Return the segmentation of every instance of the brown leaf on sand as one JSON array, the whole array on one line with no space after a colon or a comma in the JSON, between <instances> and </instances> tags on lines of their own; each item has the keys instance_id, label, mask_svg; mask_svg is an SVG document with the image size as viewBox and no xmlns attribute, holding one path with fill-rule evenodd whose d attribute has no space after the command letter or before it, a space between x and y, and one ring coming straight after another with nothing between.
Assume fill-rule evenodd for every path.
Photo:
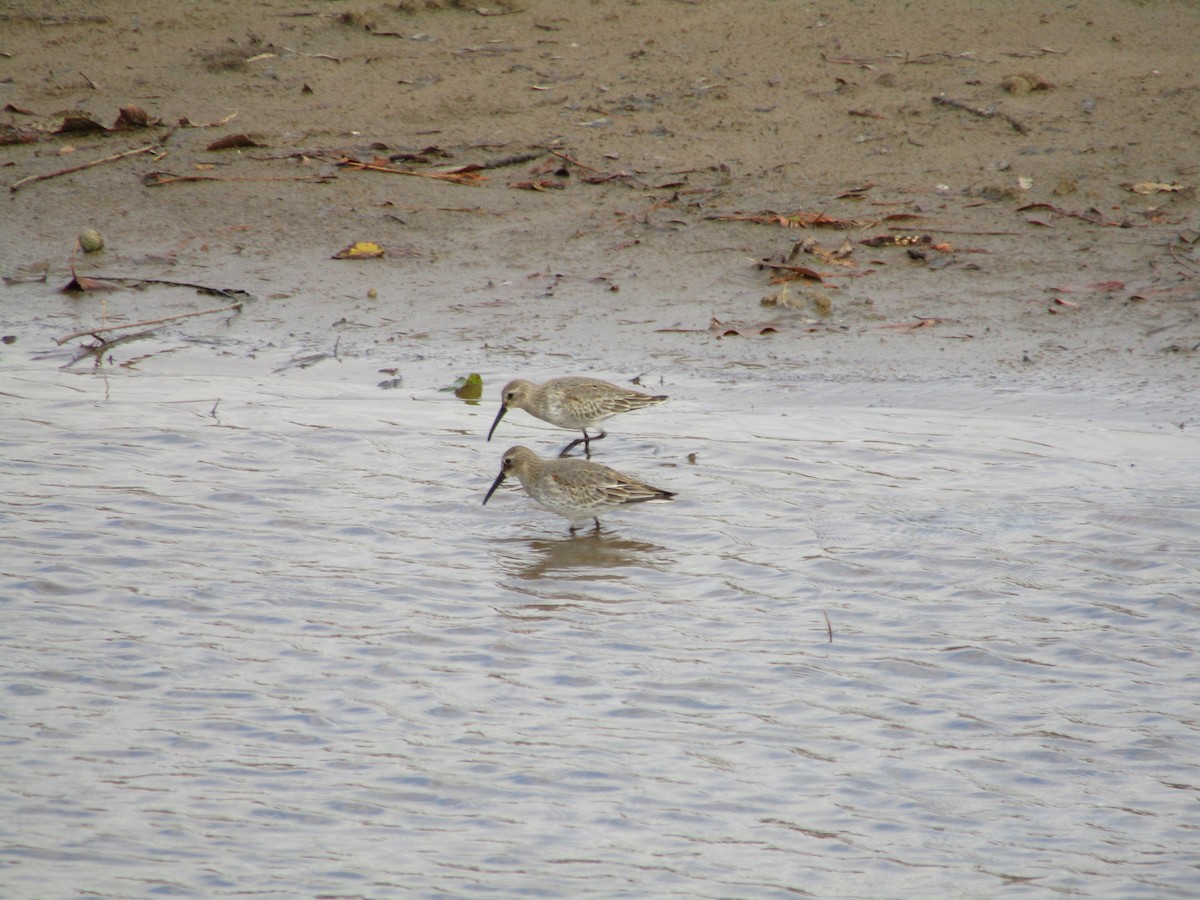
<instances>
[{"instance_id":1,"label":"brown leaf on sand","mask_svg":"<svg viewBox=\"0 0 1200 900\"><path fill-rule=\"evenodd\" d=\"M773 281L780 281L804 279L809 279L824 283L822 275L809 267L783 264L762 260L757 265L774 270L779 273Z\"/></svg>"},{"instance_id":2,"label":"brown leaf on sand","mask_svg":"<svg viewBox=\"0 0 1200 900\"><path fill-rule=\"evenodd\" d=\"M117 290L120 286L110 282L90 278L73 274L72 280L59 290L63 293L81 293L105 290Z\"/></svg>"},{"instance_id":3,"label":"brown leaf on sand","mask_svg":"<svg viewBox=\"0 0 1200 900\"><path fill-rule=\"evenodd\" d=\"M209 151L216 151L228 149L263 147L264 145L255 141L248 135L244 133L232 134L219 139L209 144L205 149Z\"/></svg>"},{"instance_id":4,"label":"brown leaf on sand","mask_svg":"<svg viewBox=\"0 0 1200 900\"><path fill-rule=\"evenodd\" d=\"M128 130L148 127L161 124L161 120L156 119L152 120L145 110L136 105L130 104L120 108L117 117L112 126L112 130Z\"/></svg>"},{"instance_id":5,"label":"brown leaf on sand","mask_svg":"<svg viewBox=\"0 0 1200 900\"><path fill-rule=\"evenodd\" d=\"M41 139L41 133L33 129L5 123L0 123L0 146L17 144L34 143Z\"/></svg>"},{"instance_id":6,"label":"brown leaf on sand","mask_svg":"<svg viewBox=\"0 0 1200 900\"><path fill-rule=\"evenodd\" d=\"M104 132L111 131L108 127L99 122L94 116L85 112L72 110L61 114L62 120L58 128L53 131L57 134L80 134Z\"/></svg>"},{"instance_id":7,"label":"brown leaf on sand","mask_svg":"<svg viewBox=\"0 0 1200 900\"><path fill-rule=\"evenodd\" d=\"M1094 224L1110 227L1119 227L1121 223L1107 219L1098 210L1092 209L1081 212L1064 209L1045 202L1034 202L1017 208L1016 212L1025 212L1037 210L1045 210L1064 217L1075 218Z\"/></svg>"}]
</instances>

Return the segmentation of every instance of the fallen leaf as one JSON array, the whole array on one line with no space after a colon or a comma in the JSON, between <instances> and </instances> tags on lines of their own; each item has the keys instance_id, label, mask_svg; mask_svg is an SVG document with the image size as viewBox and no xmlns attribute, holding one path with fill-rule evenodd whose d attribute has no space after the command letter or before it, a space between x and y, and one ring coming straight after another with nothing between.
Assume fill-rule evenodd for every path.
<instances>
[{"instance_id":1,"label":"fallen leaf","mask_svg":"<svg viewBox=\"0 0 1200 900\"><path fill-rule=\"evenodd\" d=\"M350 245L335 254L332 258L337 259L350 259L355 260L384 257L386 251L380 244L368 241L360 241Z\"/></svg>"},{"instance_id":2,"label":"fallen leaf","mask_svg":"<svg viewBox=\"0 0 1200 900\"><path fill-rule=\"evenodd\" d=\"M757 264L783 273L773 280L780 281L802 279L809 279L824 283L824 279L821 274L808 267L782 264L762 260Z\"/></svg>"},{"instance_id":3,"label":"fallen leaf","mask_svg":"<svg viewBox=\"0 0 1200 900\"><path fill-rule=\"evenodd\" d=\"M54 133L58 134L107 132L111 130L95 119L90 113L72 111L64 114L61 123Z\"/></svg>"},{"instance_id":4,"label":"fallen leaf","mask_svg":"<svg viewBox=\"0 0 1200 900\"><path fill-rule=\"evenodd\" d=\"M1122 185L1132 192L1144 195L1159 193L1177 192L1186 190L1186 186L1178 183L1150 182L1150 181L1131 184Z\"/></svg>"},{"instance_id":5,"label":"fallen leaf","mask_svg":"<svg viewBox=\"0 0 1200 900\"><path fill-rule=\"evenodd\" d=\"M441 389L443 391L453 391L456 397L468 401L475 401L481 399L483 388L483 381L479 373L472 373L467 376L458 377L454 383Z\"/></svg>"},{"instance_id":6,"label":"fallen leaf","mask_svg":"<svg viewBox=\"0 0 1200 900\"><path fill-rule=\"evenodd\" d=\"M5 123L0 123L0 146L7 145L34 143L41 139L41 134L32 128L23 128Z\"/></svg>"},{"instance_id":7,"label":"fallen leaf","mask_svg":"<svg viewBox=\"0 0 1200 900\"><path fill-rule=\"evenodd\" d=\"M81 293L93 291L108 290L117 290L120 286L113 283L76 275L64 287L60 289L60 292L69 293Z\"/></svg>"},{"instance_id":8,"label":"fallen leaf","mask_svg":"<svg viewBox=\"0 0 1200 900\"><path fill-rule=\"evenodd\" d=\"M263 147L264 145L255 141L248 135L244 133L239 133L221 138L209 144L206 148L207 151L215 151L238 148Z\"/></svg>"},{"instance_id":9,"label":"fallen leaf","mask_svg":"<svg viewBox=\"0 0 1200 900\"><path fill-rule=\"evenodd\" d=\"M850 188L840 193L835 195L835 199L859 199L874 187L874 183L869 183L856 187Z\"/></svg>"},{"instance_id":10,"label":"fallen leaf","mask_svg":"<svg viewBox=\"0 0 1200 900\"><path fill-rule=\"evenodd\" d=\"M1034 202L1017 208L1016 212L1024 212L1032 210L1047 210L1062 216L1080 219L1093 224L1111 227L1119 227L1121 223L1106 219L1099 211L1091 208L1083 212L1077 212L1064 209L1045 202Z\"/></svg>"},{"instance_id":11,"label":"fallen leaf","mask_svg":"<svg viewBox=\"0 0 1200 900\"><path fill-rule=\"evenodd\" d=\"M126 130L136 128L144 128L154 125L160 124L160 120L151 120L145 110L138 106L130 104L119 109L118 115L112 126L112 130Z\"/></svg>"}]
</instances>

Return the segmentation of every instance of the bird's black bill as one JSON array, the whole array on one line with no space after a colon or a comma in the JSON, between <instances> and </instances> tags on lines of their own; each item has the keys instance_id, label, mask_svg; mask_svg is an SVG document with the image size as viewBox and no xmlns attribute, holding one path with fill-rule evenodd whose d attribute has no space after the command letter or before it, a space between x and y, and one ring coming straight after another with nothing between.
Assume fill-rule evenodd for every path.
<instances>
[{"instance_id":1,"label":"bird's black bill","mask_svg":"<svg viewBox=\"0 0 1200 900\"><path fill-rule=\"evenodd\" d=\"M488 433L487 440L490 441L495 430L507 411L507 406L502 404Z\"/></svg>"},{"instance_id":2,"label":"bird's black bill","mask_svg":"<svg viewBox=\"0 0 1200 900\"><path fill-rule=\"evenodd\" d=\"M482 501L482 505L486 505L488 501L497 488L503 483L506 477L506 473L502 470L498 475Z\"/></svg>"}]
</instances>

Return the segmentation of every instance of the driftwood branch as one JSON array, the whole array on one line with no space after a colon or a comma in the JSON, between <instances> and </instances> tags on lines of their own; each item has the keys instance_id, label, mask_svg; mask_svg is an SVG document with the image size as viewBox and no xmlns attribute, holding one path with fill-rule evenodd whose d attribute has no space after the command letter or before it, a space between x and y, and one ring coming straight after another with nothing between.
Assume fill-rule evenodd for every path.
<instances>
[{"instance_id":1,"label":"driftwood branch","mask_svg":"<svg viewBox=\"0 0 1200 900\"><path fill-rule=\"evenodd\" d=\"M156 325L176 320L203 315L219 313L234 310L240 311L244 303L240 301L223 307L215 308L169 316L156 319L97 328L84 329L55 340L59 346L69 341L80 337L94 336L111 331Z\"/></svg>"}]
</instances>

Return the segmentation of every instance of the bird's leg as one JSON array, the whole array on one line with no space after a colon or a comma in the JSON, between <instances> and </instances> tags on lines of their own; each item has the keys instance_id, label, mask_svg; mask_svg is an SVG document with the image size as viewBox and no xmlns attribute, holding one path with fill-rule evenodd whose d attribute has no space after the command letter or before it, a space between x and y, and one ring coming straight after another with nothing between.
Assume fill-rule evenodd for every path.
<instances>
[{"instance_id":1,"label":"bird's leg","mask_svg":"<svg viewBox=\"0 0 1200 900\"><path fill-rule=\"evenodd\" d=\"M598 517L594 517L594 526L593 531L599 534L601 527Z\"/></svg>"},{"instance_id":2,"label":"bird's leg","mask_svg":"<svg viewBox=\"0 0 1200 900\"><path fill-rule=\"evenodd\" d=\"M608 435L603 431L596 435L589 435L585 427L583 430L583 437L574 440L565 447L559 454L559 458L565 457L578 445L583 444L585 448L585 457L590 460L590 442L602 439Z\"/></svg>"},{"instance_id":3,"label":"bird's leg","mask_svg":"<svg viewBox=\"0 0 1200 900\"><path fill-rule=\"evenodd\" d=\"M584 436L583 441L585 449L585 455L587 459L590 459L590 442L602 439L606 436L606 432L602 430L599 434L592 436L588 435L586 428L583 429Z\"/></svg>"},{"instance_id":4,"label":"bird's leg","mask_svg":"<svg viewBox=\"0 0 1200 900\"><path fill-rule=\"evenodd\" d=\"M584 438L580 438L574 440L563 449L558 456L561 458L566 457L570 452L572 450L580 444L585 442Z\"/></svg>"}]
</instances>

